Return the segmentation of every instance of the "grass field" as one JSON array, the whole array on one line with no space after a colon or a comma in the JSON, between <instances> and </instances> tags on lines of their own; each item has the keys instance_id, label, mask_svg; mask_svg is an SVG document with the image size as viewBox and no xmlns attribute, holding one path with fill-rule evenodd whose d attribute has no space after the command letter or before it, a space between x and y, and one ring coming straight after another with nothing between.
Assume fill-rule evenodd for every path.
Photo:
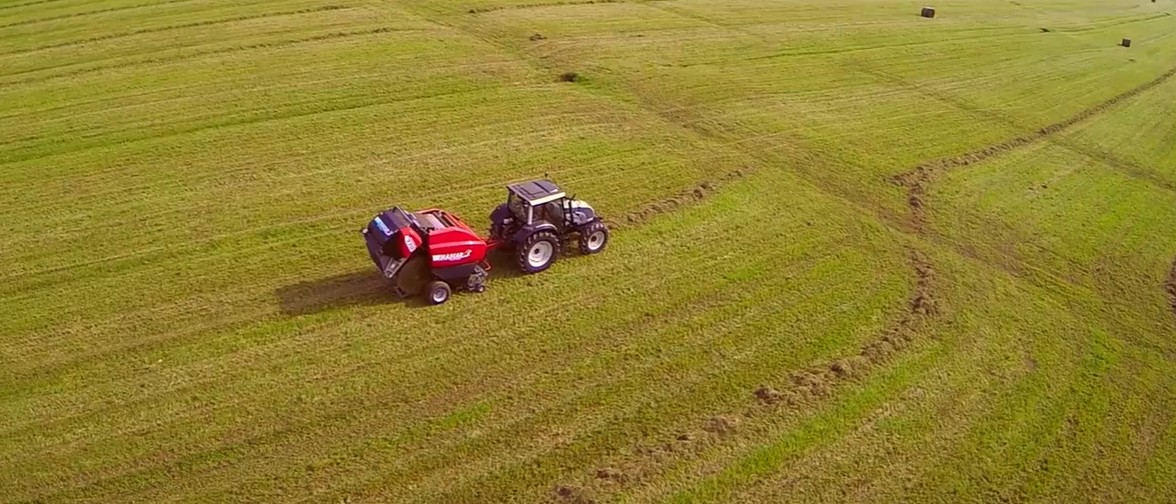
<instances>
[{"instance_id":1,"label":"grass field","mask_svg":"<svg viewBox=\"0 0 1176 504\"><path fill-rule=\"evenodd\" d=\"M1175 502L1176 494L1176 20L1174 0L943 0L934 19L918 17L920 4L890 0L637 0L544 2L540 0L0 0L0 454L0 502L673 502ZM461 294L437 308L397 300L368 258L358 231L374 213L392 205L446 207L483 230L507 183L546 174L592 204L614 224L604 255L566 258L541 275L521 276L500 265L484 294Z\"/></svg>"}]
</instances>

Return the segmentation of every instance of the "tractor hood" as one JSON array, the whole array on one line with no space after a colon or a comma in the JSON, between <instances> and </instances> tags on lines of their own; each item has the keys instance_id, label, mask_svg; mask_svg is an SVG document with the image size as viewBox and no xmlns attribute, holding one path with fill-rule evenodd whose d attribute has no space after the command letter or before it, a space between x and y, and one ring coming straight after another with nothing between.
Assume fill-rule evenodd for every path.
<instances>
[{"instance_id":1,"label":"tractor hood","mask_svg":"<svg viewBox=\"0 0 1176 504\"><path fill-rule=\"evenodd\" d=\"M587 202L580 200L572 200L568 203L572 211L572 223L578 226L597 219L597 215L594 209Z\"/></svg>"}]
</instances>

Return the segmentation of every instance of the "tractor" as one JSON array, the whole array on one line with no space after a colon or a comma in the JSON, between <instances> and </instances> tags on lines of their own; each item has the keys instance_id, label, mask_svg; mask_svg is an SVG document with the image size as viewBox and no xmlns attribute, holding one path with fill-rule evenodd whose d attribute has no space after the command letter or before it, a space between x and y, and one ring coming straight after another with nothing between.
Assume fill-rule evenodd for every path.
<instances>
[{"instance_id":1,"label":"tractor","mask_svg":"<svg viewBox=\"0 0 1176 504\"><path fill-rule=\"evenodd\" d=\"M491 214L490 240L513 248L518 266L524 273L536 273L548 269L567 248L566 244L574 234L577 238L580 252L585 255L598 253L606 246L610 231L596 214L593 208L583 201L568 197L562 190L549 180L537 180L507 186L507 201L496 208Z\"/></svg>"},{"instance_id":2,"label":"tractor","mask_svg":"<svg viewBox=\"0 0 1176 504\"><path fill-rule=\"evenodd\" d=\"M499 248L511 250L521 271L530 274L547 270L566 249L566 245L574 235L583 254L594 254L604 250L609 238L609 231L592 207L582 201L570 198L552 182L546 179L507 185L507 201L490 213L490 237L484 240L456 215L439 209L429 209L411 212L395 206L378 214L361 230L371 259L383 276L394 282L394 290L402 298L421 292L432 305L446 302L455 288L482 293L491 266L486 256L489 252Z\"/></svg>"}]
</instances>

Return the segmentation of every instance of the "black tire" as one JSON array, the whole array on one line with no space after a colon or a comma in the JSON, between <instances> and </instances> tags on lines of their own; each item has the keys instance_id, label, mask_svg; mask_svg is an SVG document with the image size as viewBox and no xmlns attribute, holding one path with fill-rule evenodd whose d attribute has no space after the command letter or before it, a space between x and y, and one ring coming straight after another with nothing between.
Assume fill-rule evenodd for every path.
<instances>
[{"instance_id":1,"label":"black tire","mask_svg":"<svg viewBox=\"0 0 1176 504\"><path fill-rule=\"evenodd\" d=\"M445 281L435 280L429 284L426 290L426 295L430 304L437 305L445 303L450 298L451 292L451 288Z\"/></svg>"},{"instance_id":2,"label":"black tire","mask_svg":"<svg viewBox=\"0 0 1176 504\"><path fill-rule=\"evenodd\" d=\"M609 240L609 229L601 222L597 221L587 226L581 230L579 238L579 249L581 253L586 255L598 253L604 250Z\"/></svg>"},{"instance_id":3,"label":"black tire","mask_svg":"<svg viewBox=\"0 0 1176 504\"><path fill-rule=\"evenodd\" d=\"M540 231L529 235L517 249L516 254L516 260L521 270L526 273L537 273L545 270L555 263L561 252L560 242L557 236L549 231Z\"/></svg>"}]
</instances>

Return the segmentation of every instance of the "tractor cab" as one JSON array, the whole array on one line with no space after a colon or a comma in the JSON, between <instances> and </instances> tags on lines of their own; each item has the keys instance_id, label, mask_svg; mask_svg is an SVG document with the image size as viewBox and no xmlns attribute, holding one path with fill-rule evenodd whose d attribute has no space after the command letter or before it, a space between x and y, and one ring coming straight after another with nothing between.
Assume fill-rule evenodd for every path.
<instances>
[{"instance_id":1,"label":"tractor cab","mask_svg":"<svg viewBox=\"0 0 1176 504\"><path fill-rule=\"evenodd\" d=\"M585 202L571 198L555 184L549 180L536 180L507 186L508 193L506 206L509 211L511 219L523 225L535 225L539 223L549 223L561 230L579 226L597 219L594 209Z\"/></svg>"}]
</instances>

